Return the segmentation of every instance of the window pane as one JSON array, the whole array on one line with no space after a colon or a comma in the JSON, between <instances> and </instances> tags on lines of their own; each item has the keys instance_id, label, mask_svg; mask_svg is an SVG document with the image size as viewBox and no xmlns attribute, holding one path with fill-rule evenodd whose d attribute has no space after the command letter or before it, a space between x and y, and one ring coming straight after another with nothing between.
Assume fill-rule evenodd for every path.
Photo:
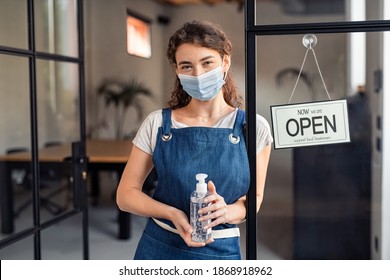
<instances>
[{"instance_id":1,"label":"window pane","mask_svg":"<svg viewBox=\"0 0 390 280\"><path fill-rule=\"evenodd\" d=\"M40 166L40 188L41 196L46 198L50 204L41 203L41 222L52 219L56 215L72 209L73 189L71 183L71 165L63 159L71 156L71 142L80 141L79 108L79 94L78 65L73 63L57 62L45 60L37 60L37 87L38 121L38 129L40 152L39 156Z\"/></svg>"},{"instance_id":2,"label":"window pane","mask_svg":"<svg viewBox=\"0 0 390 280\"><path fill-rule=\"evenodd\" d=\"M77 47L78 43L77 20L77 5L76 0L35 0L36 40L36 47L37 51L76 57L78 56L78 49Z\"/></svg>"},{"instance_id":3,"label":"window pane","mask_svg":"<svg viewBox=\"0 0 390 280\"><path fill-rule=\"evenodd\" d=\"M14 217L14 213L27 201L31 200L32 197L30 175L31 154L30 109L30 100L28 66L28 59L24 58L5 55L0 55L0 110L1 114L0 125L0 168L1 202L2 220L4 216L14 222L14 232L18 232L32 226L32 213L31 208ZM8 197L6 192L2 191L6 188L10 188L14 194L14 199L12 199L12 195ZM0 234L0 238L8 236Z\"/></svg>"},{"instance_id":4,"label":"window pane","mask_svg":"<svg viewBox=\"0 0 390 280\"><path fill-rule=\"evenodd\" d=\"M3 260L33 260L34 258L34 236L30 236L22 240L4 248L0 250L0 259Z\"/></svg>"},{"instance_id":5,"label":"window pane","mask_svg":"<svg viewBox=\"0 0 390 280\"><path fill-rule=\"evenodd\" d=\"M263 24L281 24L322 22L333 21L345 21L345 0L305 0L289 1L291 0L283 1L261 1L257 0L256 5L256 24L260 25Z\"/></svg>"},{"instance_id":6,"label":"window pane","mask_svg":"<svg viewBox=\"0 0 390 280\"><path fill-rule=\"evenodd\" d=\"M134 55L146 58L151 58L151 44L150 25L149 23L129 14L127 17L127 49L128 53Z\"/></svg>"},{"instance_id":7,"label":"window pane","mask_svg":"<svg viewBox=\"0 0 390 280\"><path fill-rule=\"evenodd\" d=\"M0 0L0 45L19 48L28 49L27 23L27 1L23 0Z\"/></svg>"},{"instance_id":8,"label":"window pane","mask_svg":"<svg viewBox=\"0 0 390 280\"><path fill-rule=\"evenodd\" d=\"M354 67L366 69L359 58L351 57L351 45L347 42L350 34L338 33L336 34L317 34L318 42L314 49L323 78L332 99L347 98L351 139L351 143L324 145L291 149L280 149L272 151L263 203L259 215L258 231L260 245L258 251L258 258L293 259L370 259L371 201L371 136L369 99L376 94L370 89L358 93L356 88L350 88L353 72L350 67L351 59L355 60ZM257 88L258 112L271 123L269 106L280 104L287 104L297 79L306 51L302 43L302 35L282 35L280 36L258 36L257 41ZM327 100L327 95L313 55L309 51L291 103L300 103L323 100Z\"/></svg>"},{"instance_id":9,"label":"window pane","mask_svg":"<svg viewBox=\"0 0 390 280\"><path fill-rule=\"evenodd\" d=\"M80 139L80 133L79 120L80 116L79 109L79 94L78 65L73 63L57 62L45 60L37 60L37 92L39 139L40 146L49 141L59 141L68 142Z\"/></svg>"},{"instance_id":10,"label":"window pane","mask_svg":"<svg viewBox=\"0 0 390 280\"><path fill-rule=\"evenodd\" d=\"M366 20L383 20L383 15L376 12L382 8L377 6L380 5L380 1L356 0L284 0L272 1L256 0L256 25L283 24L306 23L333 22L355 21Z\"/></svg>"}]
</instances>

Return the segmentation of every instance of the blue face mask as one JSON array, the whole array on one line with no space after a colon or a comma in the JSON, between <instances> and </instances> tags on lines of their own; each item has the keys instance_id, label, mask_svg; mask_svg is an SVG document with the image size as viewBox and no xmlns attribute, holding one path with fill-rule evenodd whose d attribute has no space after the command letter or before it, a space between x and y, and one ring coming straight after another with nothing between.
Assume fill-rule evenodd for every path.
<instances>
[{"instance_id":1,"label":"blue face mask","mask_svg":"<svg viewBox=\"0 0 390 280\"><path fill-rule=\"evenodd\" d=\"M194 76L179 74L178 77L183 88L190 96L194 98L202 101L206 101L214 99L220 91L223 85L225 84L224 77L221 66L218 67L210 71L205 73L198 76Z\"/></svg>"}]
</instances>

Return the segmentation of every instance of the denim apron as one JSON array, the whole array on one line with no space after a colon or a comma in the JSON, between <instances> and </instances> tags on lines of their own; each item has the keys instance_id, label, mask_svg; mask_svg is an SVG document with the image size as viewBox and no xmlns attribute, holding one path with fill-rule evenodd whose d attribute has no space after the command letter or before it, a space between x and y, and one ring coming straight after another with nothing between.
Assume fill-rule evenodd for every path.
<instances>
[{"instance_id":1,"label":"denim apron","mask_svg":"<svg viewBox=\"0 0 390 280\"><path fill-rule=\"evenodd\" d=\"M190 208L190 194L195 190L197 181L194 176L198 173L204 173L208 174L206 181L210 180L214 182L218 194L222 196L227 204L231 204L247 193L250 184L249 165L242 126L245 121L245 112L237 109L237 115L233 128L188 127L179 129L171 128L171 109L163 109L163 119L162 126L158 130L158 136L153 156L153 160L158 176L158 181L153 198L164 203L180 209L189 216ZM180 260L191 259L241 259L239 237L233 237L216 239L211 243L199 248L189 247L178 234L165 230L157 224L150 218L142 235L135 254L134 259L147 259L151 260L162 259ZM220 224L212 229L217 230L238 227L232 224ZM167 220L158 219L162 222L174 228L174 224Z\"/></svg>"}]
</instances>

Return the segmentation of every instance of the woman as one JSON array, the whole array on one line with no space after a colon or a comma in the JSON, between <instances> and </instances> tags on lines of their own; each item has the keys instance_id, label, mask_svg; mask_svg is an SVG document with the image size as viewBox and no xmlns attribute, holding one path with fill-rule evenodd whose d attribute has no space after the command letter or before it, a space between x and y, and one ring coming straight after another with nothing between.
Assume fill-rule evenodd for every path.
<instances>
[{"instance_id":1,"label":"woman","mask_svg":"<svg viewBox=\"0 0 390 280\"><path fill-rule=\"evenodd\" d=\"M132 151L118 187L117 202L120 209L138 215L150 217L138 245L134 259L240 259L239 234L237 225L245 220L246 212L245 200L250 181L248 161L243 130L245 118L244 112L239 109L240 99L230 71L232 47L231 43L219 26L203 21L195 21L184 24L170 39L166 56L177 75L176 84L169 102L169 108L152 112L144 122L134 140ZM213 220L207 227L212 229L212 237L205 242L194 242L191 238L192 229L188 218L191 192L195 190L197 173L208 173L208 189L211 195L207 197L208 206L200 210L204 220ZM257 115L257 210L259 210L262 200L272 140L268 124L265 119ZM152 198L142 192L143 182L154 166L157 170L158 183Z\"/></svg>"}]
</instances>

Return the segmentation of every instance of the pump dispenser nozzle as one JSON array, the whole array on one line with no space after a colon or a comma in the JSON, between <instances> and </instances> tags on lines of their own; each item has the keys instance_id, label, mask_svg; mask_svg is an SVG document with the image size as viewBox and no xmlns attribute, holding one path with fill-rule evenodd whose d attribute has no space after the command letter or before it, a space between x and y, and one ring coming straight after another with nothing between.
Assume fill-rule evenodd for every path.
<instances>
[{"instance_id":1,"label":"pump dispenser nozzle","mask_svg":"<svg viewBox=\"0 0 390 280\"><path fill-rule=\"evenodd\" d=\"M198 180L198 182L196 186L196 190L197 192L206 193L207 191L207 183L206 185L205 180L208 176L207 174L199 173L200 174L196 174L196 180Z\"/></svg>"}]
</instances>

